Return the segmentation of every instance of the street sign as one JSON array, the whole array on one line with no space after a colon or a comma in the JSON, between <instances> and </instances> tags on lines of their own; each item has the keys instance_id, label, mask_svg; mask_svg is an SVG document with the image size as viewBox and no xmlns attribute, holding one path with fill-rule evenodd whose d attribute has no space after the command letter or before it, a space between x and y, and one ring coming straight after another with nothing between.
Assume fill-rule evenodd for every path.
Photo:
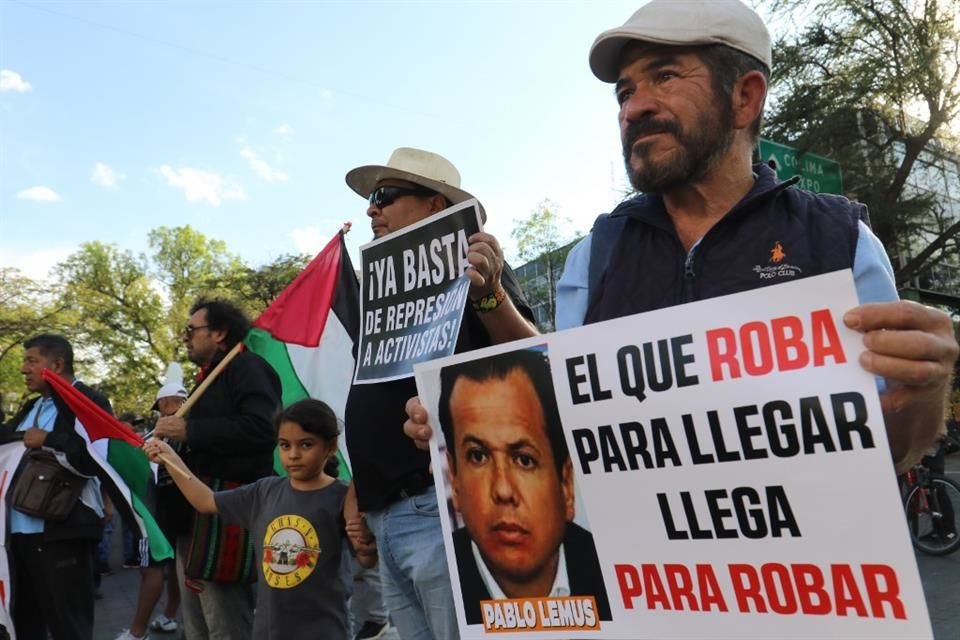
<instances>
[{"instance_id":1,"label":"street sign","mask_svg":"<svg viewBox=\"0 0 960 640\"><path fill-rule=\"evenodd\" d=\"M841 168L838 163L828 158L807 152L802 154L797 149L761 138L759 144L759 154L761 161L766 163L775 170L780 180L785 180L797 175L802 176L798 186L816 192L843 195Z\"/></svg>"}]
</instances>

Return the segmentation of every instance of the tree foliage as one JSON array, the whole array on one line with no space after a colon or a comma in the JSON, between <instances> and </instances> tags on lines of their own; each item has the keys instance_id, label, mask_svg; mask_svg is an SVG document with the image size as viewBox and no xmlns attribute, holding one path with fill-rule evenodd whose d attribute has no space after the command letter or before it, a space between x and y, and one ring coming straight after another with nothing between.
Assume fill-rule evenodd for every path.
<instances>
[{"instance_id":1,"label":"tree foliage","mask_svg":"<svg viewBox=\"0 0 960 640\"><path fill-rule=\"evenodd\" d=\"M58 296L58 289L54 286L42 286L13 268L0 268L0 408L9 413L20 403L26 393L19 370L22 362L22 342L33 335L43 332L62 332L71 324L70 315Z\"/></svg>"},{"instance_id":2,"label":"tree foliage","mask_svg":"<svg viewBox=\"0 0 960 640\"><path fill-rule=\"evenodd\" d=\"M240 259L228 253L226 245L223 241L207 238L200 232L187 225L182 227L160 227L149 232L148 237L148 244L152 250L153 275L168 288L173 297L180 298L188 296L199 287L222 277L240 265Z\"/></svg>"},{"instance_id":3,"label":"tree foliage","mask_svg":"<svg viewBox=\"0 0 960 640\"><path fill-rule=\"evenodd\" d=\"M57 267L56 272L63 289L57 300L58 308L70 310L71 322L61 330L72 339L79 364L78 373L94 383L110 397L118 411L143 412L151 405L167 363L184 357L180 333L189 316L189 308L198 297L223 297L233 300L254 317L260 314L307 262L306 256L282 256L262 267L251 267L230 252L222 241L208 238L189 226L156 228L148 234L149 253L137 255L128 250L98 242L86 243Z\"/></svg>"},{"instance_id":4,"label":"tree foliage","mask_svg":"<svg viewBox=\"0 0 960 640\"><path fill-rule=\"evenodd\" d=\"M916 187L930 171L951 170L949 156L957 151L956 139L949 128L960 112L960 62L960 3L950 0L825 0L811 4L806 0L778 0L773 11L785 24L796 24L799 16L809 15L808 23L774 43L773 91L767 113L766 135L775 140L836 159L842 166L845 192L869 206L873 227L891 255L898 284L903 284L944 260L956 262L958 253L957 234L960 224L936 192Z\"/></svg>"},{"instance_id":5,"label":"tree foliage","mask_svg":"<svg viewBox=\"0 0 960 640\"><path fill-rule=\"evenodd\" d=\"M546 318L538 323L542 331L552 331L555 325L556 284L562 271L565 259L574 241L583 236L578 233L571 233L572 223L568 218L562 218L556 214L556 205L546 198L533 210L527 218L518 220L510 235L516 243L518 257L522 263L538 261L534 274L521 280L521 284L525 295L533 308L540 304L545 305Z\"/></svg>"},{"instance_id":6,"label":"tree foliage","mask_svg":"<svg viewBox=\"0 0 960 640\"><path fill-rule=\"evenodd\" d=\"M252 317L259 315L308 264L311 257L304 255L283 254L270 262L257 268L242 266L225 275L219 284L223 288L233 292L233 296L243 304Z\"/></svg>"},{"instance_id":7,"label":"tree foliage","mask_svg":"<svg viewBox=\"0 0 960 640\"><path fill-rule=\"evenodd\" d=\"M85 244L56 268L57 277L66 285L63 299L77 316L77 323L70 333L78 360L92 365L84 373L96 379L101 390L110 396L119 411L141 409L153 403L149 393L159 386L164 363L174 359L177 353L176 326L171 324L163 290L149 275L150 265L145 256L135 256L132 252L98 242Z\"/></svg>"}]
</instances>

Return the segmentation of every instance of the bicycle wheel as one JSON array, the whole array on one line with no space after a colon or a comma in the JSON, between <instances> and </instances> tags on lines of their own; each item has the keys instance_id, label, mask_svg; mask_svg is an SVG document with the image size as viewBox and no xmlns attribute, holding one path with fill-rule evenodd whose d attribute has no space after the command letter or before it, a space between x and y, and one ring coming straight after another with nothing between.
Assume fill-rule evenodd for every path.
<instances>
[{"instance_id":1,"label":"bicycle wheel","mask_svg":"<svg viewBox=\"0 0 960 640\"><path fill-rule=\"evenodd\" d=\"M913 544L919 550L929 555L940 556L949 554L960 548L960 485L948 478L937 477L931 478L927 486L917 485L910 490L904 502L908 525ZM925 495L920 494L921 491L926 491Z\"/></svg>"}]
</instances>

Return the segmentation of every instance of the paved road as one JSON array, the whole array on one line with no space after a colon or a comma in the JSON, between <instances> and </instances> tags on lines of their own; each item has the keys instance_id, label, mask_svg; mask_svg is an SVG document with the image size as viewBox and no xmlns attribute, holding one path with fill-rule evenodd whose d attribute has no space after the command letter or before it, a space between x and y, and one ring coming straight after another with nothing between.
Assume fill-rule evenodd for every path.
<instances>
[{"instance_id":1,"label":"paved road","mask_svg":"<svg viewBox=\"0 0 960 640\"><path fill-rule=\"evenodd\" d=\"M129 626L135 610L139 588L139 571L135 569L122 569L122 544L120 535L114 535L111 566L115 568L113 574L103 577L102 590L104 598L96 602L94 640L114 640L121 631ZM179 640L182 636L181 632L171 633L152 632L150 636L151 640ZM400 640L394 629L384 636L383 640ZM155 611L162 611L163 599Z\"/></svg>"},{"instance_id":2,"label":"paved road","mask_svg":"<svg viewBox=\"0 0 960 640\"><path fill-rule=\"evenodd\" d=\"M952 555L944 557L933 557L918 553L917 559L936 640L955 640L960 637L960 550ZM947 457L946 473L955 480L960 481L960 452Z\"/></svg>"},{"instance_id":3,"label":"paved road","mask_svg":"<svg viewBox=\"0 0 960 640\"><path fill-rule=\"evenodd\" d=\"M930 614L936 640L957 640L960 636L960 551L951 556L937 558L917 553L917 560ZM95 640L114 640L119 631L129 625L135 606L139 583L139 571L117 569L113 575L104 577L103 588L105 598L97 603ZM960 453L950 456L947 460L947 473L960 482ZM153 633L152 640L175 639L179 634ZM120 567L120 546L114 544L113 567ZM870 530L867 524L863 535L870 535ZM389 634L390 640L398 640L396 634ZM117 541L121 536L114 536Z\"/></svg>"}]
</instances>

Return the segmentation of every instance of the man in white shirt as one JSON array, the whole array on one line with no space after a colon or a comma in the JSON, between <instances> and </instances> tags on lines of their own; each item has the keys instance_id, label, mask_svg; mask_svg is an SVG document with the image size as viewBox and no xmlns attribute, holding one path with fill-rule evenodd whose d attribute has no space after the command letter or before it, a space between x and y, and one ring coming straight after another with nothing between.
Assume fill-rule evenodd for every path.
<instances>
[{"instance_id":1,"label":"man in white shirt","mask_svg":"<svg viewBox=\"0 0 960 640\"><path fill-rule=\"evenodd\" d=\"M40 394L26 403L7 425L23 435L24 446L30 450L43 449L52 452L60 464L76 474L91 478L65 520L52 521L28 515L10 507L8 524L10 532L9 550L12 584L12 614L17 638L24 640L45 640L49 631L54 640L83 640L92 638L94 611L94 551L103 531L103 505L99 484L95 477L99 468L87 451L86 444L75 428L75 417L40 375L46 368L73 383L75 388L109 412L111 407L104 396L74 379L72 346L63 336L43 333L24 342L24 361L21 369L27 389Z\"/></svg>"}]
</instances>

